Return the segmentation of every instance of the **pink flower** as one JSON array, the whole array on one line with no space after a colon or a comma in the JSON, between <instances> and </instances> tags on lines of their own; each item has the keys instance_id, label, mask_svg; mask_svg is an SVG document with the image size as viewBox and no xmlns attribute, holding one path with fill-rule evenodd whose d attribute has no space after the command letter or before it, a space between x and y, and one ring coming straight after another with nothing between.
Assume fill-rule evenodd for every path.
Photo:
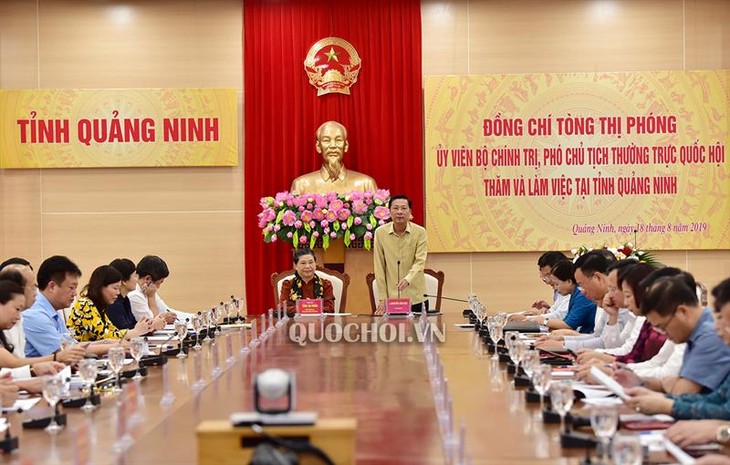
<instances>
[{"instance_id":1,"label":"pink flower","mask_svg":"<svg viewBox=\"0 0 730 465\"><path fill-rule=\"evenodd\" d=\"M280 192L276 194L275 198L275 202L283 204L290 196L288 192Z\"/></svg>"},{"instance_id":2,"label":"pink flower","mask_svg":"<svg viewBox=\"0 0 730 465\"><path fill-rule=\"evenodd\" d=\"M333 231L333 232L330 233L330 237L334 239L335 238L337 237L337 233Z\"/></svg>"},{"instance_id":3,"label":"pink flower","mask_svg":"<svg viewBox=\"0 0 730 465\"><path fill-rule=\"evenodd\" d=\"M365 197L364 196L363 192L358 191L354 191L349 194L346 198L349 198L350 201L354 201L361 200Z\"/></svg>"},{"instance_id":4,"label":"pink flower","mask_svg":"<svg viewBox=\"0 0 730 465\"><path fill-rule=\"evenodd\" d=\"M379 189L379 190L375 192L373 196L375 200L385 203L388 199L390 196L390 192L387 190Z\"/></svg>"},{"instance_id":5,"label":"pink flower","mask_svg":"<svg viewBox=\"0 0 730 465\"><path fill-rule=\"evenodd\" d=\"M355 217L354 220L354 224L357 225L361 225L362 221L362 218L358 217Z\"/></svg>"},{"instance_id":6,"label":"pink flower","mask_svg":"<svg viewBox=\"0 0 730 465\"><path fill-rule=\"evenodd\" d=\"M355 214L361 215L367 212L368 208L368 206L361 200L355 200L352 205L352 209Z\"/></svg>"},{"instance_id":7,"label":"pink flower","mask_svg":"<svg viewBox=\"0 0 730 465\"><path fill-rule=\"evenodd\" d=\"M333 222L337 219L337 214L333 211L328 211L325 217L328 221Z\"/></svg>"},{"instance_id":8,"label":"pink flower","mask_svg":"<svg viewBox=\"0 0 730 465\"><path fill-rule=\"evenodd\" d=\"M293 211L289 210L287 210L282 216L281 220L284 225L287 226L292 226L296 221L296 215Z\"/></svg>"},{"instance_id":9,"label":"pink flower","mask_svg":"<svg viewBox=\"0 0 730 465\"><path fill-rule=\"evenodd\" d=\"M301 244L305 244L306 243L308 239L306 235L302 235L301 237L300 235L299 241Z\"/></svg>"},{"instance_id":10,"label":"pink flower","mask_svg":"<svg viewBox=\"0 0 730 465\"><path fill-rule=\"evenodd\" d=\"M267 222L273 221L276 217L276 212L271 208L266 208L261 214L261 219L266 221Z\"/></svg>"},{"instance_id":11,"label":"pink flower","mask_svg":"<svg viewBox=\"0 0 730 465\"><path fill-rule=\"evenodd\" d=\"M298 211L303 212L305 210L304 206L300 206L296 208L298 208Z\"/></svg>"},{"instance_id":12,"label":"pink flower","mask_svg":"<svg viewBox=\"0 0 730 465\"><path fill-rule=\"evenodd\" d=\"M370 231L374 228L373 227L369 222L367 225L366 223L366 228L369 232Z\"/></svg>"},{"instance_id":13,"label":"pink flower","mask_svg":"<svg viewBox=\"0 0 730 465\"><path fill-rule=\"evenodd\" d=\"M342 222L340 225L342 230L348 229L348 226L346 222Z\"/></svg>"},{"instance_id":14,"label":"pink flower","mask_svg":"<svg viewBox=\"0 0 730 465\"><path fill-rule=\"evenodd\" d=\"M385 221L384 220L380 220L379 219L378 224L381 226L385 224Z\"/></svg>"},{"instance_id":15,"label":"pink flower","mask_svg":"<svg viewBox=\"0 0 730 465\"><path fill-rule=\"evenodd\" d=\"M303 224L302 221L296 220L298 221L295 221L294 226L297 230L298 229L302 228Z\"/></svg>"},{"instance_id":16,"label":"pink flower","mask_svg":"<svg viewBox=\"0 0 730 465\"><path fill-rule=\"evenodd\" d=\"M316 208L313 213L313 215L312 215L315 220L321 220L325 218L325 214L323 210L320 208Z\"/></svg>"},{"instance_id":17,"label":"pink flower","mask_svg":"<svg viewBox=\"0 0 730 465\"><path fill-rule=\"evenodd\" d=\"M305 222L309 223L308 222L312 221L313 217L313 214L309 211L305 211L301 213L300 217L301 221Z\"/></svg>"},{"instance_id":18,"label":"pink flower","mask_svg":"<svg viewBox=\"0 0 730 465\"><path fill-rule=\"evenodd\" d=\"M329 234L330 233L330 229L329 227L325 227L323 230L323 231L325 234Z\"/></svg>"},{"instance_id":19,"label":"pink flower","mask_svg":"<svg viewBox=\"0 0 730 465\"><path fill-rule=\"evenodd\" d=\"M316 226L316 222L313 220L309 222L309 224L311 228L315 228Z\"/></svg>"},{"instance_id":20,"label":"pink flower","mask_svg":"<svg viewBox=\"0 0 730 465\"><path fill-rule=\"evenodd\" d=\"M326 220L323 220L320 222L320 226L323 228L327 228L327 227L329 224L330 223Z\"/></svg>"},{"instance_id":21,"label":"pink flower","mask_svg":"<svg viewBox=\"0 0 730 465\"><path fill-rule=\"evenodd\" d=\"M390 218L390 212L388 208L384 206L379 206L375 208L374 213L373 213L376 218L380 220L386 220Z\"/></svg>"},{"instance_id":22,"label":"pink flower","mask_svg":"<svg viewBox=\"0 0 730 465\"><path fill-rule=\"evenodd\" d=\"M319 232L315 231L312 234L313 237L318 238L320 236Z\"/></svg>"},{"instance_id":23,"label":"pink flower","mask_svg":"<svg viewBox=\"0 0 730 465\"><path fill-rule=\"evenodd\" d=\"M299 207L303 207L306 205L308 200L306 196L297 196L292 199L292 203L296 206Z\"/></svg>"},{"instance_id":24,"label":"pink flower","mask_svg":"<svg viewBox=\"0 0 730 465\"><path fill-rule=\"evenodd\" d=\"M347 220L350 216L350 211L346 209L340 209L337 214L337 218L342 221L343 221Z\"/></svg>"},{"instance_id":25,"label":"pink flower","mask_svg":"<svg viewBox=\"0 0 730 465\"><path fill-rule=\"evenodd\" d=\"M328 202L332 202L338 199L338 194L335 192L331 192L327 194L325 196Z\"/></svg>"},{"instance_id":26,"label":"pink flower","mask_svg":"<svg viewBox=\"0 0 730 465\"><path fill-rule=\"evenodd\" d=\"M317 195L315 197L315 203L317 207L321 209L323 208L327 208L328 202L327 196Z\"/></svg>"},{"instance_id":27,"label":"pink flower","mask_svg":"<svg viewBox=\"0 0 730 465\"><path fill-rule=\"evenodd\" d=\"M290 239L293 237L293 233L290 231L291 232L287 232L286 237Z\"/></svg>"},{"instance_id":28,"label":"pink flower","mask_svg":"<svg viewBox=\"0 0 730 465\"><path fill-rule=\"evenodd\" d=\"M370 232L366 232L363 237L366 240L371 240L373 238L373 234Z\"/></svg>"},{"instance_id":29,"label":"pink flower","mask_svg":"<svg viewBox=\"0 0 730 465\"><path fill-rule=\"evenodd\" d=\"M273 230L278 232L281 228L281 226L279 225L274 225L273 228Z\"/></svg>"},{"instance_id":30,"label":"pink flower","mask_svg":"<svg viewBox=\"0 0 730 465\"><path fill-rule=\"evenodd\" d=\"M313 205L310 203L309 202L306 206L307 211L308 210L312 210L313 209Z\"/></svg>"},{"instance_id":31,"label":"pink flower","mask_svg":"<svg viewBox=\"0 0 730 465\"><path fill-rule=\"evenodd\" d=\"M356 235L354 234L350 234L349 238L350 238L351 241L356 239Z\"/></svg>"},{"instance_id":32,"label":"pink flower","mask_svg":"<svg viewBox=\"0 0 730 465\"><path fill-rule=\"evenodd\" d=\"M270 238L271 242L276 242L278 240L278 236L274 235Z\"/></svg>"},{"instance_id":33,"label":"pink flower","mask_svg":"<svg viewBox=\"0 0 730 465\"><path fill-rule=\"evenodd\" d=\"M337 199L332 201L329 206L329 210L333 210L336 212L343 208L344 204L341 200Z\"/></svg>"}]
</instances>

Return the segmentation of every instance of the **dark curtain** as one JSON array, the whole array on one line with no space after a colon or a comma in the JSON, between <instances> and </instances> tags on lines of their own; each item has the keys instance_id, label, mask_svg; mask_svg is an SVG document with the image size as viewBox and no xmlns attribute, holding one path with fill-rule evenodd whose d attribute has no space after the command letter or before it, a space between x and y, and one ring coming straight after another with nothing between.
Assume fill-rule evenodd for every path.
<instances>
[{"instance_id":1,"label":"dark curtain","mask_svg":"<svg viewBox=\"0 0 730 465\"><path fill-rule=\"evenodd\" d=\"M341 122L348 130L350 148L345 157L345 167L373 176L379 187L389 189L392 194L404 193L414 199L414 220L421 225L423 216L422 95L420 2L413 0L327 1L245 0L244 5L244 35L245 203L245 268L248 314L257 314L274 305L269 278L272 272L291 268L290 246L282 242L265 244L255 216L260 212L259 198L288 190L294 177L319 169L321 158L315 150L315 130L322 122L333 119ZM330 94L318 97L316 88L309 84L303 63L310 47L319 40L331 36L343 38L353 45L362 60L362 68L350 95Z\"/></svg>"}]
</instances>

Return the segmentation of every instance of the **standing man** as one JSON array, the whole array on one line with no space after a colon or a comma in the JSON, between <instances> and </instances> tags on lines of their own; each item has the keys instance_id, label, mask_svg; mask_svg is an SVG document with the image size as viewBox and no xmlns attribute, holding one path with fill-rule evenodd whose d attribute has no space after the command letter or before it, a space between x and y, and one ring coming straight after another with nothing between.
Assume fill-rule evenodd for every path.
<instances>
[{"instance_id":1,"label":"standing man","mask_svg":"<svg viewBox=\"0 0 730 465\"><path fill-rule=\"evenodd\" d=\"M374 237L374 265L379 301L377 307L376 314L384 314L384 299L397 297L410 298L413 312L421 312L422 305L428 312L428 300L424 297L425 287L424 267L427 255L427 232L423 227L410 222L412 202L406 195L394 195L389 202L390 215L392 221L376 229Z\"/></svg>"}]
</instances>

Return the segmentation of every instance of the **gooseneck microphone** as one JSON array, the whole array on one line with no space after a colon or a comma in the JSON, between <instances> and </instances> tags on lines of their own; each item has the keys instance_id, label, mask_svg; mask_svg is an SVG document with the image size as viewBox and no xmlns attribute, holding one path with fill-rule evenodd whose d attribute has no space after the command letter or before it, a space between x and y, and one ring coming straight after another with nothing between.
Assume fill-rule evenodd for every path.
<instances>
[{"instance_id":1,"label":"gooseneck microphone","mask_svg":"<svg viewBox=\"0 0 730 465\"><path fill-rule=\"evenodd\" d=\"M453 298L441 296L441 299L446 300L469 303L467 302L470 302L468 300ZM438 296L436 295L427 294L423 294L423 297L430 298L438 298Z\"/></svg>"},{"instance_id":2,"label":"gooseneck microphone","mask_svg":"<svg viewBox=\"0 0 730 465\"><path fill-rule=\"evenodd\" d=\"M400 265L401 263L399 259L397 262L397 277L398 275L397 284L398 298L402 297L401 296L400 283L401 280L400 275Z\"/></svg>"},{"instance_id":3,"label":"gooseneck microphone","mask_svg":"<svg viewBox=\"0 0 730 465\"><path fill-rule=\"evenodd\" d=\"M158 355L162 355L166 345L175 337L176 333L174 331L167 340L166 340L160 345ZM181 343L182 345L182 340Z\"/></svg>"}]
</instances>

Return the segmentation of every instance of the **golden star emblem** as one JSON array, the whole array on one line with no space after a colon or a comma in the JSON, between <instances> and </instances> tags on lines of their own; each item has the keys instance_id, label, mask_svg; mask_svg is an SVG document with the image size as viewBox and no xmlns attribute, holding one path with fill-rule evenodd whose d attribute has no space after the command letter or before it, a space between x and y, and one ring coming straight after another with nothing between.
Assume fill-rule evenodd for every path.
<instances>
[{"instance_id":1,"label":"golden star emblem","mask_svg":"<svg viewBox=\"0 0 730 465\"><path fill-rule=\"evenodd\" d=\"M339 62L337 54L338 53L334 51L333 47L331 47L328 52L325 53L328 59L328 62L333 60L333 59L338 62Z\"/></svg>"}]
</instances>

